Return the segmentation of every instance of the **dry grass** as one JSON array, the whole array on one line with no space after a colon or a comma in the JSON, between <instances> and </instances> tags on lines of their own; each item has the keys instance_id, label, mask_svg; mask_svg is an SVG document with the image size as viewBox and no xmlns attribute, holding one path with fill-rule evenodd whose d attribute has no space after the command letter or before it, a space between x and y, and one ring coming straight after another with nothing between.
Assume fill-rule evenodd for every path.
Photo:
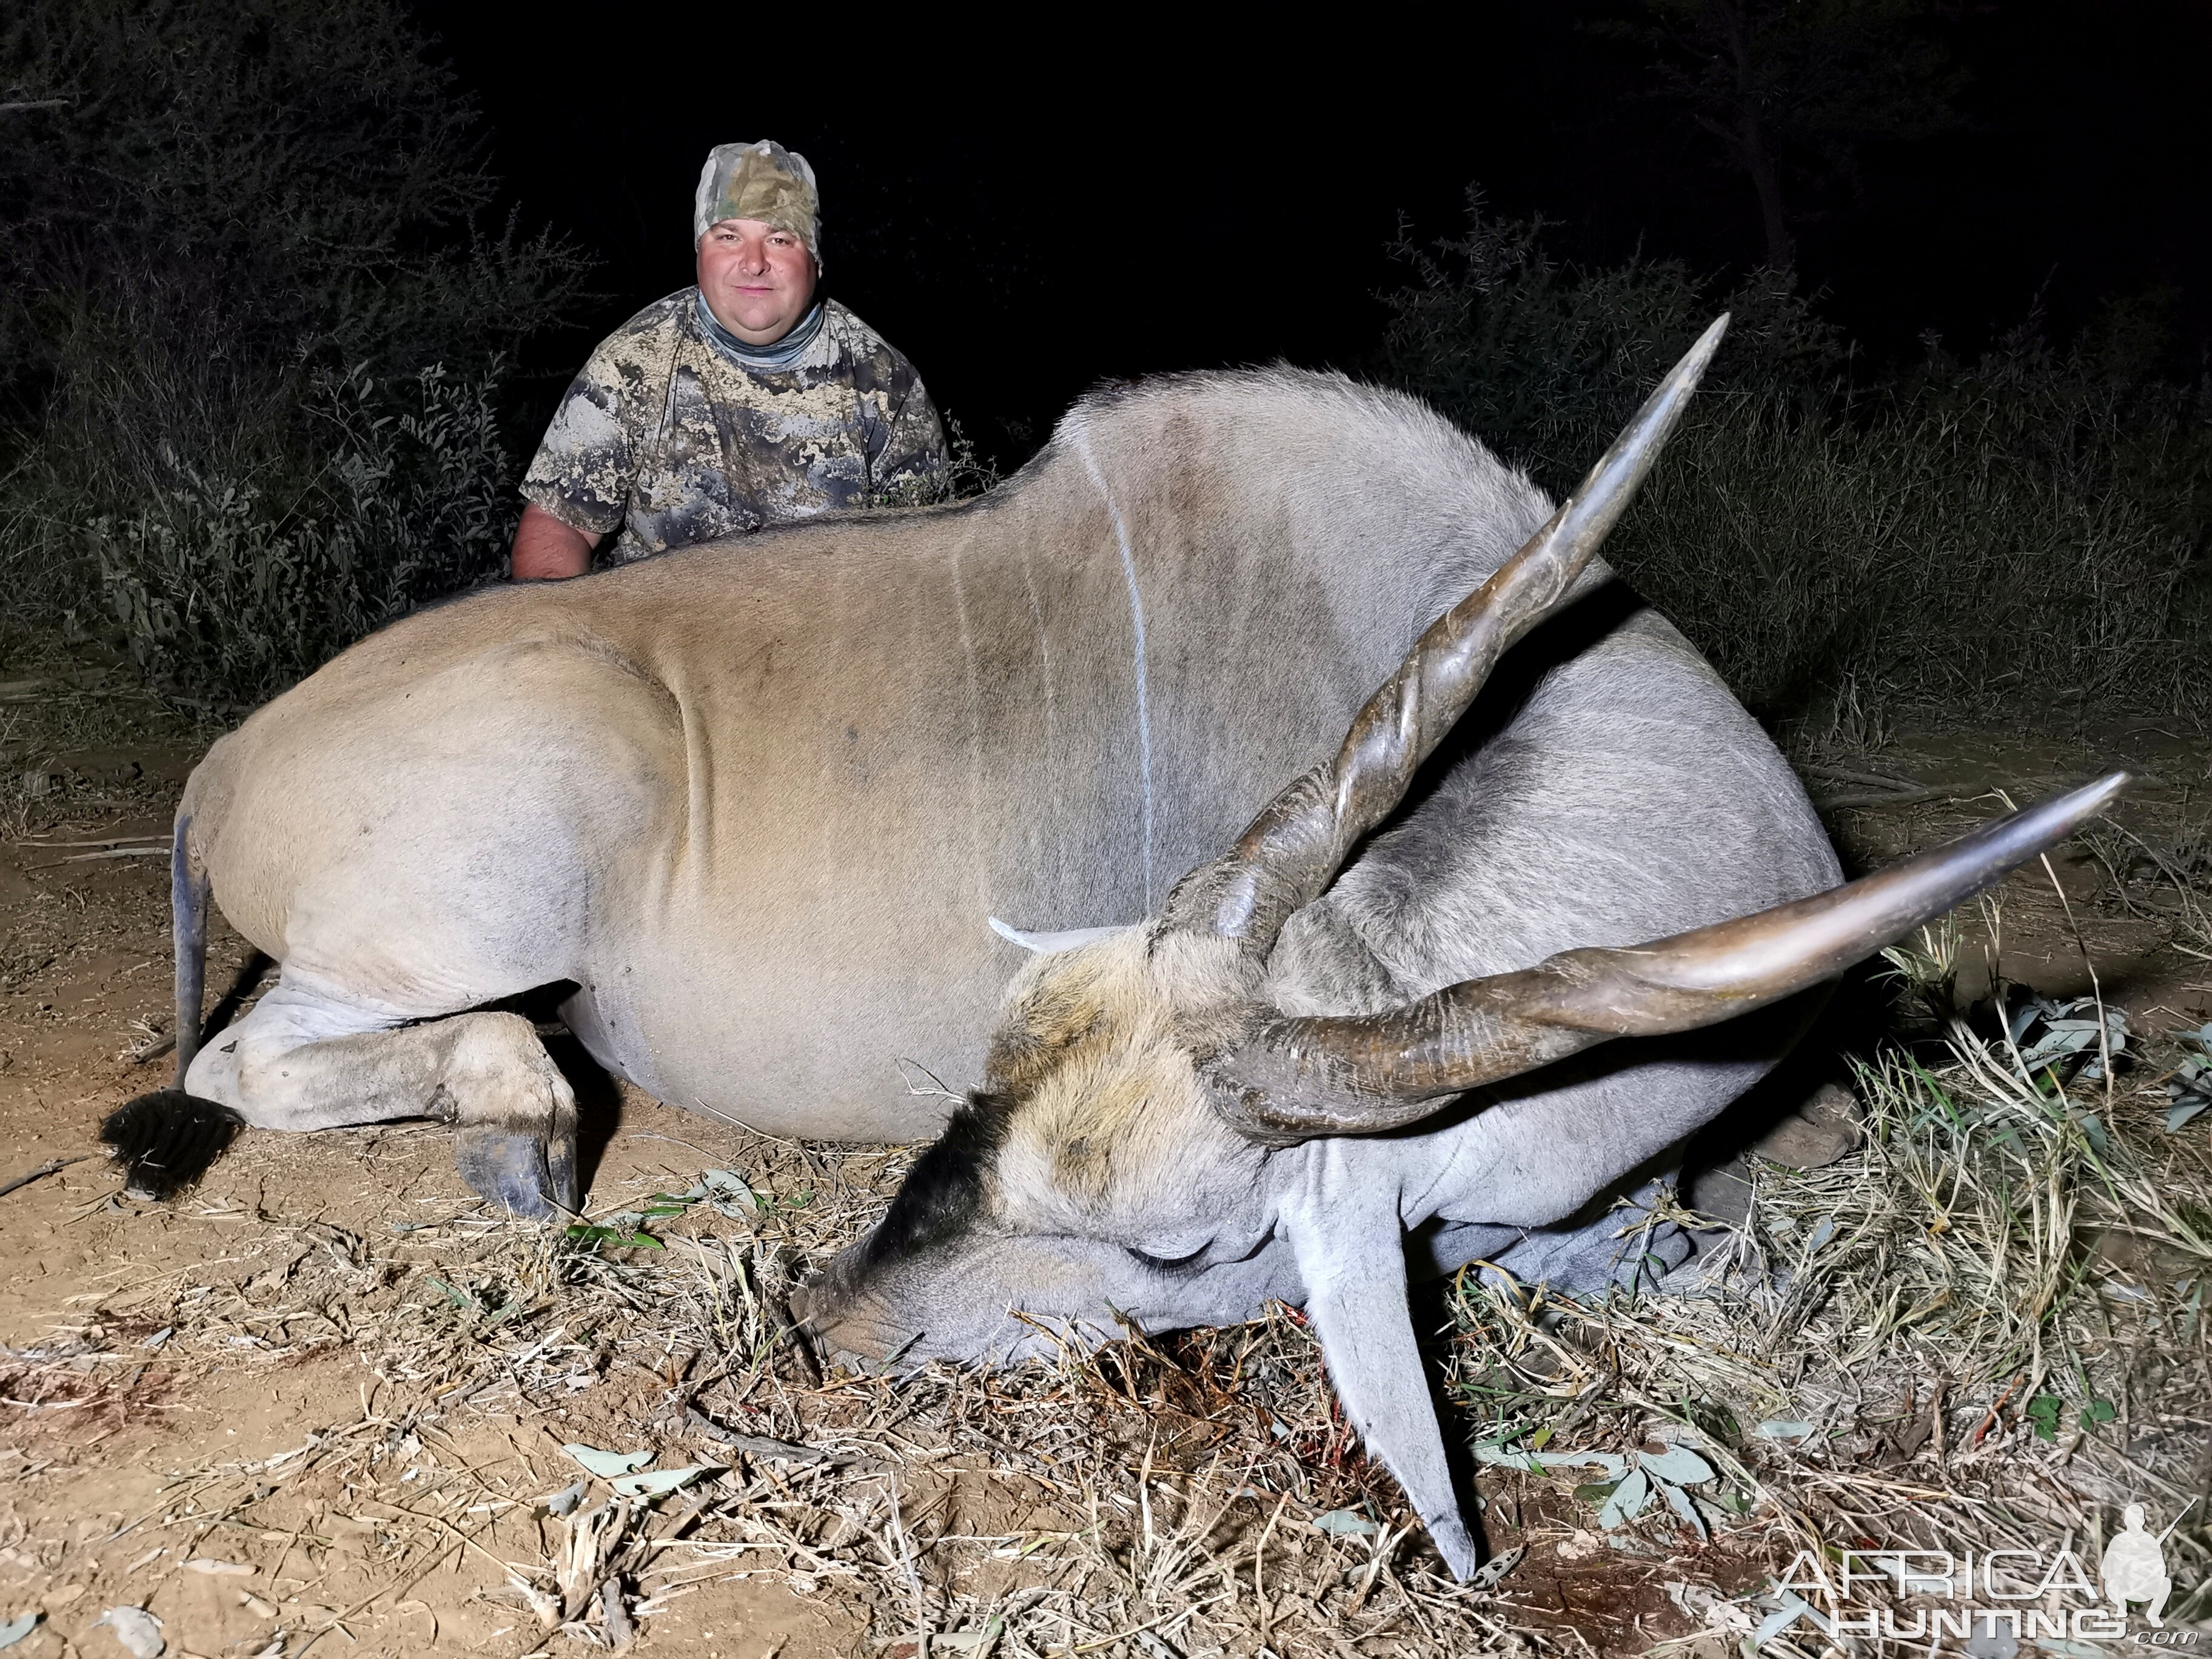
<instances>
[{"instance_id":1,"label":"dry grass","mask_svg":"<svg viewBox=\"0 0 2212 1659\"><path fill-rule=\"evenodd\" d=\"M2080 1098L2022 1079L2008 1054L1962 1024L1953 1028L1954 1063L1936 1069L1897 1051L1860 1071L1867 1141L1851 1158L1814 1172L1760 1165L1753 1217L1729 1242L1753 1272L1705 1297L1592 1303L1462 1279L1455 1293L1454 1384L1487 1439L1627 1452L1657 1428L1705 1450L1722 1473L1707 1517L1718 1531L1767 1528L1782 1553L1826 1545L2053 1548L2060 1536L2100 1540L2121 1503L2141 1500L2169 1516L2204 1488L2212 1441L2212 1366L2199 1308L2212 1255L2212 1170L2203 1137L2165 1133L2162 1097L2142 1086ZM2202 1578L2208 1532L2186 1522L2175 1535L2185 1585ZM1784 1424L1810 1425L1810 1435L1771 1435Z\"/></svg>"},{"instance_id":2,"label":"dry grass","mask_svg":"<svg viewBox=\"0 0 2212 1659\"><path fill-rule=\"evenodd\" d=\"M580 1437L616 1450L651 1449L661 1468L708 1467L681 1490L656 1499L625 1497L584 1473L562 1546L538 1561L498 1560L506 1594L552 1632L602 1644L665 1613L703 1582L764 1575L867 1614L872 1636L1022 1655L1253 1653L1271 1641L1327 1650L1383 1631L1425 1651L1495 1651L1522 1646L1510 1608L1441 1577L1395 1489L1359 1456L1322 1384L1318 1350L1291 1310L1249 1328L1128 1343L987 1376L935 1366L905 1379L820 1375L791 1338L784 1297L791 1281L872 1218L903 1171L905 1153L810 1147L760 1139L744 1164L757 1200L731 1218L706 1207L649 1223L663 1248L619 1249L470 1212L415 1224L374 1240L327 1225L252 1231L250 1254L84 1298L92 1311L43 1351L13 1355L5 1392L21 1407L125 1400L153 1341L180 1390L216 1368L289 1365L319 1350L350 1348L386 1385L357 1421L335 1426L298 1455L336 1464L390 1546L390 1598L470 1543L471 1512L544 1505L558 1496L461 1467L453 1440L471 1419L566 1401ZM175 1498L199 1501L229 1480L246 1495L270 1469L179 1471ZM1363 1534L1317 1531L1310 1516L1355 1505L1381 1518ZM427 1443L446 1460L435 1484L394 1486ZM651 1202L640 1194L605 1219L627 1234ZM297 1629L339 1628L343 1609Z\"/></svg>"},{"instance_id":3,"label":"dry grass","mask_svg":"<svg viewBox=\"0 0 2212 1659\"><path fill-rule=\"evenodd\" d=\"M755 1198L724 1212L626 1193L600 1218L626 1234L644 1221L663 1248L621 1249L467 1212L401 1224L374 1240L325 1225L282 1230L228 1267L94 1293L85 1324L9 1361L9 1402L119 1412L149 1340L189 1370L289 1363L318 1349L350 1348L384 1380L374 1410L315 1437L297 1458L342 1461L362 1491L386 1492L410 1447L448 1446L438 1480L365 1510L390 1543L386 1598L477 1544L477 1524L556 1496L452 1463L449 1437L474 1416L567 1404L606 1446L705 1471L667 1496L626 1498L592 1477L542 1559L495 1558L502 1593L551 1632L616 1645L705 1582L762 1575L866 1615L871 1637L955 1653L1462 1653L1581 1645L1539 1602L1549 1557L1601 1539L1715 1633L1746 1631L1773 1607L1767 1575L1801 1547L2099 1543L2122 1501L2174 1511L2204 1487L2212 1373L2199 1306L2212 1241L2204 1136L2165 1133L2153 1068L2062 1090L1958 1021L1945 1064L1894 1049L1860 1071L1868 1132L1858 1152L1818 1172L1760 1165L1752 1218L1720 1243L1739 1270L1700 1293L1573 1298L1466 1272L1447 1290L1437 1347L1461 1435L1492 1450L1629 1455L1662 1438L1698 1448L1717 1475L1692 1491L1708 1547L1662 1507L1608 1531L1573 1469L1485 1471L1492 1534L1536 1547L1492 1588L1450 1584L1389 1480L1364 1460L1334 1407L1311 1337L1289 1309L1247 1328L1146 1339L987 1376L933 1367L904 1380L818 1375L790 1336L784 1294L811 1265L872 1222L906 1157L757 1139L742 1164ZM2176 1533L2180 1583L2199 1583L2209 1555L2201 1512ZM178 1490L252 1492L252 1472L208 1469ZM339 1628L342 1607L297 1628Z\"/></svg>"}]
</instances>

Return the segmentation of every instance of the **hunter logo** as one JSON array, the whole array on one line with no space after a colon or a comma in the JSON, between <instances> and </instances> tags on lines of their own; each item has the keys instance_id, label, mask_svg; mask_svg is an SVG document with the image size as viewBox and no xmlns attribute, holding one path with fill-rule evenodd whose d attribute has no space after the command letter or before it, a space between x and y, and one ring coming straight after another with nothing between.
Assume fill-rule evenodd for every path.
<instances>
[{"instance_id":1,"label":"hunter logo","mask_svg":"<svg viewBox=\"0 0 2212 1659\"><path fill-rule=\"evenodd\" d=\"M2124 1618L2130 1601L2146 1601L2145 1613L2151 1625L2163 1627L2163 1608L2172 1587L2162 1549L2164 1534L2154 1539L2145 1529L2143 1505L2130 1503L2124 1510L2124 1530L2108 1544L2100 1567L2103 1587L2116 1612Z\"/></svg>"},{"instance_id":2,"label":"hunter logo","mask_svg":"<svg viewBox=\"0 0 2212 1659\"><path fill-rule=\"evenodd\" d=\"M2020 1640L2117 1640L2127 1637L2130 1602L2142 1602L2148 1623L2159 1628L2173 1585L2162 1550L2165 1535L2148 1533L2143 1505L2130 1504L2123 1511L2123 1530L2112 1538L2100 1561L2100 1593L2075 1550L1998 1549L1957 1555L1944 1550L1851 1550L1826 1560L1811 1551L1800 1551L1777 1584L1788 1610L1831 1636L1929 1641L1954 1637L1977 1652L2010 1651ZM1856 1605L1875 1583L1898 1595L1936 1602L1908 1609Z\"/></svg>"}]
</instances>

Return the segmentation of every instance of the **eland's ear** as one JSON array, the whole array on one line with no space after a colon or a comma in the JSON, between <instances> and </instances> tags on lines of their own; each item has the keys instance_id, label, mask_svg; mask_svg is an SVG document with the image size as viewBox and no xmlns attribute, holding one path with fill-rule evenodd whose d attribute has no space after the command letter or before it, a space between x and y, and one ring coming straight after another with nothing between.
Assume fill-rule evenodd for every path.
<instances>
[{"instance_id":1,"label":"eland's ear","mask_svg":"<svg viewBox=\"0 0 2212 1659\"><path fill-rule=\"evenodd\" d=\"M1455 1577L1464 1583L1478 1568L1477 1548L1463 1521L1412 1322L1397 1186L1389 1176L1364 1192L1345 1166L1346 1146L1340 1139L1309 1142L1303 1154L1308 1164L1279 1207L1307 1291L1306 1311L1320 1339L1329 1374L1349 1418L1366 1444L1398 1480Z\"/></svg>"},{"instance_id":2,"label":"eland's ear","mask_svg":"<svg viewBox=\"0 0 2212 1659\"><path fill-rule=\"evenodd\" d=\"M1054 931L1033 931L1018 928L994 915L987 918L989 927L998 935L1032 952L1044 954L1071 950L1121 932L1124 928L1110 927Z\"/></svg>"}]
</instances>

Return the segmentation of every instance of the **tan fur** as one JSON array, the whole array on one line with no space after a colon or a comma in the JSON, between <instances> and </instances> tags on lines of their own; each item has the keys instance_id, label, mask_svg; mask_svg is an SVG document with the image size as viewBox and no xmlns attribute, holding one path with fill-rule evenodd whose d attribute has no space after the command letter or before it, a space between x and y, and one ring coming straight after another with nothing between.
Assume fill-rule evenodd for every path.
<instances>
[{"instance_id":1,"label":"tan fur","mask_svg":"<svg viewBox=\"0 0 2212 1659\"><path fill-rule=\"evenodd\" d=\"M904 1087L900 1063L915 1061L957 1091L973 1086L1016 949L985 930L988 915L1050 927L1133 921L1341 734L1346 720L1433 613L1433 592L1463 592L1541 519L1543 501L1522 481L1415 404L1324 377L1285 374L1202 377L1116 392L1081 405L1039 459L984 501L947 510L815 520L562 583L495 589L413 616L357 646L255 715L210 753L185 804L222 910L288 973L366 1021L430 1019L564 979L582 988L565 1012L602 1063L661 1097L790 1134L910 1140L939 1126L942 1109ZM1098 1014L1075 993L1035 1019L1036 1056L1007 1055L1011 1073L1086 1041Z\"/></svg>"},{"instance_id":2,"label":"tan fur","mask_svg":"<svg viewBox=\"0 0 2212 1659\"><path fill-rule=\"evenodd\" d=\"M1012 1224L1054 1225L1110 1219L1118 1195L1150 1193L1176 1181L1176 1163L1193 1155L1194 1127L1202 1142L1211 1122L1194 1073L1194 1054L1212 1036L1233 1026L1248 1001L1248 968L1229 942L1175 935L1161 939L1140 927L1080 949L1038 959L1015 983L986 1070L1010 1115L995 1172L997 1212Z\"/></svg>"}]
</instances>

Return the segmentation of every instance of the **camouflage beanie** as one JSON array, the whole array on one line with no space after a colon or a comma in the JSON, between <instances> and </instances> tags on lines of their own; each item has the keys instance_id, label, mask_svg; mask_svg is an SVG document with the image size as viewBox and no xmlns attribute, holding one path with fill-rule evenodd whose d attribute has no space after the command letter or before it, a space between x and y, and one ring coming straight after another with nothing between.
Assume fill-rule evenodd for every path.
<instances>
[{"instance_id":1,"label":"camouflage beanie","mask_svg":"<svg viewBox=\"0 0 2212 1659\"><path fill-rule=\"evenodd\" d=\"M813 170L804 157L770 140L749 143L726 143L714 148L702 170L695 198L694 239L695 246L713 225L731 217L757 221L796 235L820 264L818 196Z\"/></svg>"}]
</instances>

